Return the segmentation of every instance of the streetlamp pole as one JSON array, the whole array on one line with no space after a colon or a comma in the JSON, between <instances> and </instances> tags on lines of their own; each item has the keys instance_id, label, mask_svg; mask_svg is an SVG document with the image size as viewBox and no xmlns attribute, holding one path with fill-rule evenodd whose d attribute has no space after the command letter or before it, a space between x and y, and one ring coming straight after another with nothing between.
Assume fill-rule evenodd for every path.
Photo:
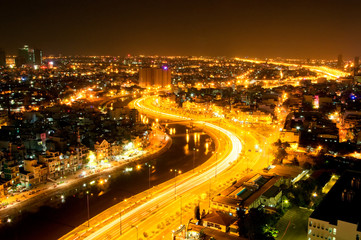
<instances>
[{"instance_id":1,"label":"streetlamp pole","mask_svg":"<svg viewBox=\"0 0 361 240\"><path fill-rule=\"evenodd\" d=\"M209 178L210 182L209 183L209 209L210 209L211 195L211 178Z\"/></svg>"},{"instance_id":2,"label":"streetlamp pole","mask_svg":"<svg viewBox=\"0 0 361 240\"><path fill-rule=\"evenodd\" d=\"M175 186L174 184L175 195L175 199L176 197L176 169L174 172Z\"/></svg>"},{"instance_id":3,"label":"streetlamp pole","mask_svg":"<svg viewBox=\"0 0 361 240\"><path fill-rule=\"evenodd\" d=\"M148 165L148 181L149 185L148 187L150 190L150 171L151 167L152 166Z\"/></svg>"},{"instance_id":4,"label":"streetlamp pole","mask_svg":"<svg viewBox=\"0 0 361 240\"><path fill-rule=\"evenodd\" d=\"M217 157L218 153L216 151L215 156L216 154L216 160L215 173L215 179L217 176L217 167L218 161Z\"/></svg>"},{"instance_id":5,"label":"streetlamp pole","mask_svg":"<svg viewBox=\"0 0 361 240\"><path fill-rule=\"evenodd\" d=\"M174 171L174 189L175 199L177 195L176 190L176 181L177 173L180 174L181 174L181 170L173 169L171 169L170 172Z\"/></svg>"},{"instance_id":6,"label":"streetlamp pole","mask_svg":"<svg viewBox=\"0 0 361 240\"><path fill-rule=\"evenodd\" d=\"M195 150L197 149L193 148L193 174L195 170Z\"/></svg>"},{"instance_id":7,"label":"streetlamp pole","mask_svg":"<svg viewBox=\"0 0 361 240\"><path fill-rule=\"evenodd\" d=\"M182 224L182 195L180 195L180 224Z\"/></svg>"},{"instance_id":8,"label":"streetlamp pole","mask_svg":"<svg viewBox=\"0 0 361 240\"><path fill-rule=\"evenodd\" d=\"M122 234L122 224L121 215L122 217L121 213L121 209L120 208L119 215L119 221L120 233L120 237Z\"/></svg>"},{"instance_id":9,"label":"streetlamp pole","mask_svg":"<svg viewBox=\"0 0 361 240\"><path fill-rule=\"evenodd\" d=\"M136 239L138 240L139 239L138 236L138 226L134 225L130 226L136 228L137 238Z\"/></svg>"},{"instance_id":10,"label":"streetlamp pole","mask_svg":"<svg viewBox=\"0 0 361 240\"><path fill-rule=\"evenodd\" d=\"M87 211L88 225L88 229L90 225L90 217L89 202L89 193L87 190Z\"/></svg>"}]
</instances>

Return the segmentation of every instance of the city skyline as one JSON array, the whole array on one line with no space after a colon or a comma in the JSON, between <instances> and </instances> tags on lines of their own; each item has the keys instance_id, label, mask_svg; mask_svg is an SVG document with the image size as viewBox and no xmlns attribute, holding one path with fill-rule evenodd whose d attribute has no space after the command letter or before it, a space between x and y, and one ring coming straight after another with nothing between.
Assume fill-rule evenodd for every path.
<instances>
[{"instance_id":1,"label":"city skyline","mask_svg":"<svg viewBox=\"0 0 361 240\"><path fill-rule=\"evenodd\" d=\"M359 29L361 1L351 0L344 2L333 0L257 1L235 0L149 0L127 1L107 0L47 1L4 0L0 2L1 32L0 45L0 239L53 240L103 239L116 240L153 240L158 239L187 240L223 239L232 240L338 240L361 239L361 84L361 33Z\"/></svg>"},{"instance_id":2,"label":"city skyline","mask_svg":"<svg viewBox=\"0 0 361 240\"><path fill-rule=\"evenodd\" d=\"M249 2L243 1L199 1L195 3L190 1L139 1L135 2L99 1L88 2L84 1L73 2L69 1L56 2L42 1L29 2L20 0L12 2L6 1L0 4L7 10L0 14L6 20L0 29L4 37L0 41L0 46L8 54L15 54L24 43L44 50L44 54L83 55L162 55L189 55L272 58L276 57L291 58L315 58L336 59L337 54L342 54L346 60L361 55L361 34L356 30L361 19L357 12L360 7L360 2L351 0L346 3L337 1L293 1L292 3L285 1L270 2L266 1Z\"/></svg>"}]
</instances>

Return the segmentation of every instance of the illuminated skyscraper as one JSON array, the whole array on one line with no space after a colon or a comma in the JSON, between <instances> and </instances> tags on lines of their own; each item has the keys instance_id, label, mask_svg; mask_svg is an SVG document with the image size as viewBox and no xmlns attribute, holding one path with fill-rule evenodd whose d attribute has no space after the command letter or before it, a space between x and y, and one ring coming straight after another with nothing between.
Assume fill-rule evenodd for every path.
<instances>
[{"instance_id":1,"label":"illuminated skyscraper","mask_svg":"<svg viewBox=\"0 0 361 240\"><path fill-rule=\"evenodd\" d=\"M342 54L339 54L338 56L337 67L339 68L343 68L344 66L343 58Z\"/></svg>"},{"instance_id":2,"label":"illuminated skyscraper","mask_svg":"<svg viewBox=\"0 0 361 240\"><path fill-rule=\"evenodd\" d=\"M142 87L165 87L171 84L171 72L166 65L161 68L144 68L139 70L139 85Z\"/></svg>"},{"instance_id":3,"label":"illuminated skyscraper","mask_svg":"<svg viewBox=\"0 0 361 240\"><path fill-rule=\"evenodd\" d=\"M0 49L0 67L5 67L6 65L6 58L5 51L2 49Z\"/></svg>"}]
</instances>

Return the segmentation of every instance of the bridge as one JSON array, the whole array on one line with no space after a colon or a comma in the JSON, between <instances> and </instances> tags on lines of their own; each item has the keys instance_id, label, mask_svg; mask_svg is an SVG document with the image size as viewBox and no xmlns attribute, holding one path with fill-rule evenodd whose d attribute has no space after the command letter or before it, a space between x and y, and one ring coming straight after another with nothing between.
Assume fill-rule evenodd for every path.
<instances>
[{"instance_id":1,"label":"bridge","mask_svg":"<svg viewBox=\"0 0 361 240\"><path fill-rule=\"evenodd\" d=\"M170 124L189 124L187 123L191 124L195 121L211 122L215 122L221 120L218 118L202 118L198 119L193 119L177 120L173 121L175 120L167 120L159 121L159 124L163 125Z\"/></svg>"}]
</instances>

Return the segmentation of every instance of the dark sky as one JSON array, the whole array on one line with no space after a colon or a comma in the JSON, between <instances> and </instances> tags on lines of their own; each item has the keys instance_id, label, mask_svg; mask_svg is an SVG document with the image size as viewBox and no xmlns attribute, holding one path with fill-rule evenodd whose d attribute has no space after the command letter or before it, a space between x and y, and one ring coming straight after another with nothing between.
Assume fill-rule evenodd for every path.
<instances>
[{"instance_id":1,"label":"dark sky","mask_svg":"<svg viewBox=\"0 0 361 240\"><path fill-rule=\"evenodd\" d=\"M118 55L123 56L127 54L164 55L199 55L216 56L318 58L336 59L338 54L343 54L345 59L361 55L361 0L211 0L45 0L0 0L0 47L9 53L16 53L18 48L25 44L43 49L46 54L81 55Z\"/></svg>"}]
</instances>

